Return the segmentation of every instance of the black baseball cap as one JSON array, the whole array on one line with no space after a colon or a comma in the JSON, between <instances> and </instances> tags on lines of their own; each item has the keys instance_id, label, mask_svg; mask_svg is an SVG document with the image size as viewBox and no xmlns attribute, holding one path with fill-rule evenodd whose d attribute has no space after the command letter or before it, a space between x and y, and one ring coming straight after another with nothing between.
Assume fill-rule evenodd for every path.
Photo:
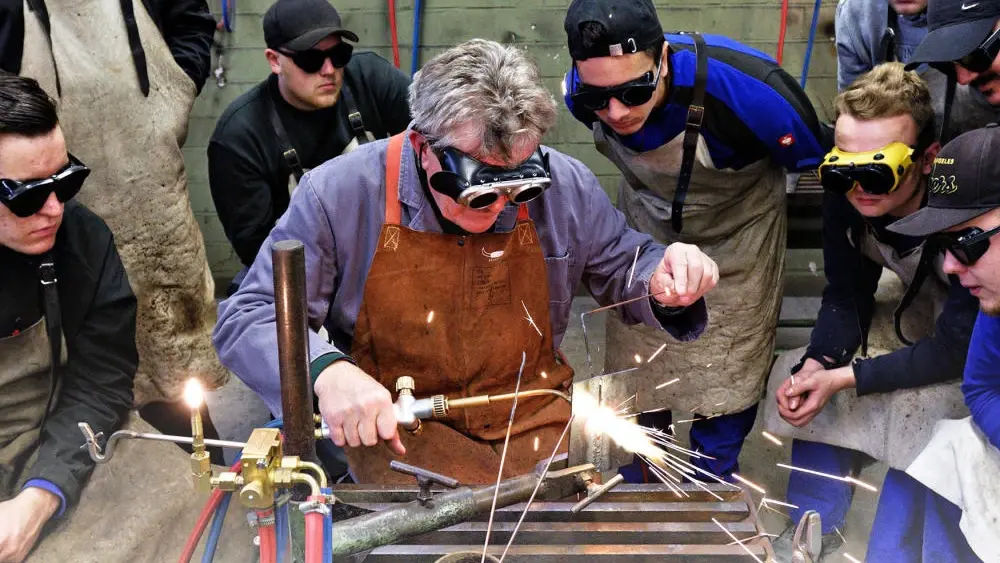
<instances>
[{"instance_id":1,"label":"black baseball cap","mask_svg":"<svg viewBox=\"0 0 1000 563\"><path fill-rule=\"evenodd\" d=\"M564 27L567 34L569 51L573 60L584 60L597 57L618 56L640 52L663 41L664 33L658 18L655 7L651 0L574 0L569 7L564 23ZM593 22L605 28L604 41L585 46L580 28L587 22Z\"/></svg>"},{"instance_id":2,"label":"black baseball cap","mask_svg":"<svg viewBox=\"0 0 1000 563\"><path fill-rule=\"evenodd\" d=\"M927 9L927 19L928 33L921 42L906 67L907 70L912 70L923 63L938 64L956 61L971 53L991 32L1000 14L1000 3L996 0L930 0Z\"/></svg>"},{"instance_id":3,"label":"black baseball cap","mask_svg":"<svg viewBox=\"0 0 1000 563\"><path fill-rule=\"evenodd\" d=\"M266 46L271 49L281 48L293 51L308 50L327 37L333 35L355 42L359 41L358 36L353 32L343 28L339 14L327 0L278 0L269 7L263 18L263 28Z\"/></svg>"},{"instance_id":4,"label":"black baseball cap","mask_svg":"<svg viewBox=\"0 0 1000 563\"><path fill-rule=\"evenodd\" d=\"M928 202L926 207L890 225L889 230L909 236L925 236L951 228L1000 207L1000 126L994 123L983 128L970 131L958 136L942 148L935 159L933 170L928 181Z\"/></svg>"}]
</instances>

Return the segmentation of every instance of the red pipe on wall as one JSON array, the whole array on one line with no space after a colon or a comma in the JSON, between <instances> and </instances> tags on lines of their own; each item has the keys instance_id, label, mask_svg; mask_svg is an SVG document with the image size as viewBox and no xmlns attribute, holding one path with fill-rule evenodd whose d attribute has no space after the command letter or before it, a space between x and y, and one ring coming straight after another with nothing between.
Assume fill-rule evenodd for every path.
<instances>
[{"instance_id":1,"label":"red pipe on wall","mask_svg":"<svg viewBox=\"0 0 1000 563\"><path fill-rule=\"evenodd\" d=\"M388 0L388 12L392 49L394 64L396 68L400 68L400 55L397 31L396 13L395 6L395 0Z\"/></svg>"},{"instance_id":2,"label":"red pipe on wall","mask_svg":"<svg viewBox=\"0 0 1000 563\"><path fill-rule=\"evenodd\" d=\"M780 66L782 64L785 39L787 27L787 21L789 5L789 0L782 0L780 24L780 28L777 48L776 59L777 62Z\"/></svg>"}]
</instances>

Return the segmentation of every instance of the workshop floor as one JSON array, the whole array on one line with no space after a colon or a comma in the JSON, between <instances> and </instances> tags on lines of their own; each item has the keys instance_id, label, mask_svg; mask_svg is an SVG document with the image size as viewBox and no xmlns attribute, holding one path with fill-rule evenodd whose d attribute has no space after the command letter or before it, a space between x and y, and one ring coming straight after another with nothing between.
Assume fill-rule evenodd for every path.
<instances>
[{"instance_id":1,"label":"workshop floor","mask_svg":"<svg viewBox=\"0 0 1000 563\"><path fill-rule=\"evenodd\" d=\"M214 422L223 439L244 440L253 428L261 426L269 420L267 409L256 395L234 377L226 387L210 394L208 400ZM784 501L788 472L775 467L775 463L790 460L790 444L780 447L763 438L756 426L745 444L740 460L741 473L766 489L770 498ZM877 494L858 489L845 529L841 530L848 541L839 553L852 555L859 560L863 560L877 502ZM819 305L817 297L786 297L782 309L782 318L814 318ZM579 368L585 364L584 344L579 323L572 323L561 345L571 364ZM588 324L588 332L596 345L593 355L594 366L603 366L604 319L597 314ZM809 333L808 329L779 329L778 348L790 348L804 345ZM764 509L762 517L766 530L774 534L780 533L790 521L786 518ZM866 469L861 478L867 482L880 487L886 471L884 464L877 464ZM597 306L591 297L576 297L570 319L579 319L580 314ZM752 493L759 502L759 495Z\"/></svg>"}]
</instances>

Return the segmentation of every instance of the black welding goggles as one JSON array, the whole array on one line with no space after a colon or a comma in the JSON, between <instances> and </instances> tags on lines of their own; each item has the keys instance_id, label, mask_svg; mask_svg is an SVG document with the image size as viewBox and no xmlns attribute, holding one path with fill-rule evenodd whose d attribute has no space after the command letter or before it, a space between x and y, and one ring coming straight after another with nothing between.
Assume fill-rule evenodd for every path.
<instances>
[{"instance_id":1,"label":"black welding goggles","mask_svg":"<svg viewBox=\"0 0 1000 563\"><path fill-rule=\"evenodd\" d=\"M40 211L48 199L50 194L55 193L59 201L64 203L77 195L90 173L90 169L70 154L69 161L67 165L53 175L47 178L22 181L7 179L0 179L0 201L15 215L22 218L30 217Z\"/></svg>"},{"instance_id":2,"label":"black welding goggles","mask_svg":"<svg viewBox=\"0 0 1000 563\"><path fill-rule=\"evenodd\" d=\"M523 204L540 196L551 185L548 156L538 149L526 160L513 168L506 168L488 165L461 151L451 147L435 150L443 170L433 174L429 179L430 186L436 191L450 197L462 205L475 209L482 209L496 202L498 198L506 196L515 204Z\"/></svg>"},{"instance_id":3,"label":"black welding goggles","mask_svg":"<svg viewBox=\"0 0 1000 563\"><path fill-rule=\"evenodd\" d=\"M860 153L845 152L836 147L826 155L818 170L822 186L826 189L839 194L846 194L858 185L868 194L877 195L885 195L891 193L897 189L902 178L912 165L915 149L901 142L895 142L873 151Z\"/></svg>"}]
</instances>

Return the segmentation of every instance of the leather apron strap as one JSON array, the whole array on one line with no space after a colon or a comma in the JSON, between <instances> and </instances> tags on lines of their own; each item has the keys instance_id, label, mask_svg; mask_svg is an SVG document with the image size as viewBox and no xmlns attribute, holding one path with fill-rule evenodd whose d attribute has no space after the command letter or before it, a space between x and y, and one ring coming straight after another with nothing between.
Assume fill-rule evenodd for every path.
<instances>
[{"instance_id":1,"label":"leather apron strap","mask_svg":"<svg viewBox=\"0 0 1000 563\"><path fill-rule=\"evenodd\" d=\"M671 219L672 227L677 234L681 233L683 226L683 208L691 178L700 131L704 117L704 103L708 69L708 59L707 48L703 37L697 33L690 33L694 41L695 51L697 61L695 75L692 100L688 108L683 144L682 161L675 195L672 205Z\"/></svg>"}]
</instances>

